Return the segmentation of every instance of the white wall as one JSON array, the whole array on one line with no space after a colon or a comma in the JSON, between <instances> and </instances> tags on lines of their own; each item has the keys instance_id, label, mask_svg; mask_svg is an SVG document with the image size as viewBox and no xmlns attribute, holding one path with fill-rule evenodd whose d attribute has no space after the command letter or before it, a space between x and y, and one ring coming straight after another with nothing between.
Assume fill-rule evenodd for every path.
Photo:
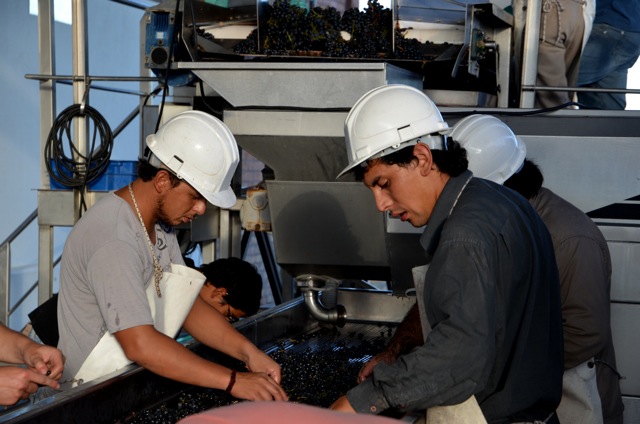
<instances>
[{"instance_id":1,"label":"white wall","mask_svg":"<svg viewBox=\"0 0 640 424\"><path fill-rule=\"evenodd\" d=\"M37 206L37 190L40 186L39 158L41 154L39 137L40 127L39 86L38 81L25 79L25 74L39 74L38 29L37 17L29 14L29 2L24 0L1 0L0 5L0 39L4 40L0 64L0 172L3 178L0 187L0 242L4 241ZM100 76L139 76L139 23L144 11L107 0L87 0L87 17L89 74ZM12 279L11 306L37 278L37 225L32 225L11 250L13 274ZM139 102L138 96L92 90L89 103L105 117L114 130ZM72 67L72 50L71 27L65 24L55 23L55 38L56 75L70 75ZM138 154L139 128L137 119L115 140L114 151L111 158L115 160L135 160ZM72 104L72 86L58 84L56 114ZM18 311L9 323L12 328L21 329L26 322L26 314L38 304L33 294L22 311ZM92 85L139 91L138 83L97 82ZM60 254L67 228L55 232L56 255Z\"/></svg>"}]
</instances>

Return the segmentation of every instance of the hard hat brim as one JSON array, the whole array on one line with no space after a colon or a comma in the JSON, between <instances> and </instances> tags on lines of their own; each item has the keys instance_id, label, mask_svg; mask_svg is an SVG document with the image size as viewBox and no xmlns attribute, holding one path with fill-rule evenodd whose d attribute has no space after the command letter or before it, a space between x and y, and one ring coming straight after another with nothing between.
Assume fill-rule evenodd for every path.
<instances>
[{"instance_id":1,"label":"hard hat brim","mask_svg":"<svg viewBox=\"0 0 640 424\"><path fill-rule=\"evenodd\" d=\"M366 160L361 161L361 162L354 164L348 166L339 173L335 178L337 180L341 178L350 172L353 171L354 168Z\"/></svg>"},{"instance_id":2,"label":"hard hat brim","mask_svg":"<svg viewBox=\"0 0 640 424\"><path fill-rule=\"evenodd\" d=\"M225 190L220 191L216 192L205 192L203 191L199 193L210 203L215 206L225 209L234 206L237 200L236 196L233 190L230 187Z\"/></svg>"}]
</instances>

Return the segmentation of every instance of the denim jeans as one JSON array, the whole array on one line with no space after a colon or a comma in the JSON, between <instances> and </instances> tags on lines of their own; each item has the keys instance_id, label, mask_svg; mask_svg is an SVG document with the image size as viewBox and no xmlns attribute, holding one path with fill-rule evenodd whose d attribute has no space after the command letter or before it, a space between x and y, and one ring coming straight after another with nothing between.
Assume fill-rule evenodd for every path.
<instances>
[{"instance_id":1,"label":"denim jeans","mask_svg":"<svg viewBox=\"0 0 640 424\"><path fill-rule=\"evenodd\" d=\"M623 31L604 23L595 23L582 55L578 78L578 86L601 88L627 89L627 70L632 67L640 55L640 32ZM578 92L578 99L581 104L591 108L621 110L626 108L626 98L624 93L594 93Z\"/></svg>"}]
</instances>

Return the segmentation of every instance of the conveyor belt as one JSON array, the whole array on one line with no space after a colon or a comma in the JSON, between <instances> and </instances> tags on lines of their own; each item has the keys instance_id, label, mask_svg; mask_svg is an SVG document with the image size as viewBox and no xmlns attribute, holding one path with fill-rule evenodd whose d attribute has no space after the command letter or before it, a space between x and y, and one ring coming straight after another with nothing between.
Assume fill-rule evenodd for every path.
<instances>
[{"instance_id":1,"label":"conveyor belt","mask_svg":"<svg viewBox=\"0 0 640 424\"><path fill-rule=\"evenodd\" d=\"M287 338L274 342L272 346L263 350L281 365L283 373L282 385L292 401L312 405L327 407L356 384L356 377L361 368L373 355L382 350L393 333L394 328L387 325L349 323L340 329L333 327L322 327L304 335ZM114 421L115 423L140 424L172 424L185 417L211 408L228 405L239 401L219 390L190 387L190 388L158 403L152 407L141 411L132 412ZM242 371L242 364L230 361L225 364Z\"/></svg>"},{"instance_id":2,"label":"conveyor belt","mask_svg":"<svg viewBox=\"0 0 640 424\"><path fill-rule=\"evenodd\" d=\"M311 317L302 296L234 324L236 328L253 343L275 359L282 367L283 386L292 401L326 407L355 385L356 375L364 363L385 346L397 325L413 303L412 299L377 291L344 289L337 300L347 308L350 319L344 327L338 328L331 324L319 322ZM221 391L192 386L165 378L132 364L119 371L70 390L58 393L34 404L24 404L0 414L0 423L23 424L87 424L123 424L174 423L186 416L212 408L226 405L238 401ZM243 364L192 340L180 340L193 352L217 363L243 371Z\"/></svg>"}]
</instances>

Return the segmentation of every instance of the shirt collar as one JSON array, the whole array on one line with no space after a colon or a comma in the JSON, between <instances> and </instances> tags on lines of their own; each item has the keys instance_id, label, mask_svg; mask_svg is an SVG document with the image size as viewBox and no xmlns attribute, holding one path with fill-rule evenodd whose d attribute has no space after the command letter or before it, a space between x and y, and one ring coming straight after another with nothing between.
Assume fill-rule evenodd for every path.
<instances>
[{"instance_id":1,"label":"shirt collar","mask_svg":"<svg viewBox=\"0 0 640 424\"><path fill-rule=\"evenodd\" d=\"M442 191L436 203L423 233L420 238L421 245L425 249L430 260L438 244L441 231L444 224L451 213L457 202L459 197L468 183L471 179L473 175L468 169L458 176L449 178Z\"/></svg>"}]
</instances>

